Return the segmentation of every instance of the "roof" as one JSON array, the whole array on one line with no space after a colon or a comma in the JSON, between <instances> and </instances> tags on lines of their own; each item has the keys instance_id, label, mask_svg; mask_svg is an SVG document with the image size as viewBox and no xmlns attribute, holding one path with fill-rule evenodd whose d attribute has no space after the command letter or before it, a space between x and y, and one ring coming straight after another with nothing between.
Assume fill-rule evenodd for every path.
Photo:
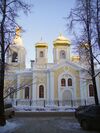
<instances>
[{"instance_id":1,"label":"roof","mask_svg":"<svg viewBox=\"0 0 100 133\"><path fill-rule=\"evenodd\" d=\"M47 43L42 41L41 39L40 41L35 44L35 47L48 47L48 44Z\"/></svg>"},{"instance_id":2,"label":"roof","mask_svg":"<svg viewBox=\"0 0 100 133\"><path fill-rule=\"evenodd\" d=\"M53 44L56 45L60 45L58 44L65 45L70 45L71 43L69 39L65 37L61 34L56 38L58 39L54 40Z\"/></svg>"}]
</instances>

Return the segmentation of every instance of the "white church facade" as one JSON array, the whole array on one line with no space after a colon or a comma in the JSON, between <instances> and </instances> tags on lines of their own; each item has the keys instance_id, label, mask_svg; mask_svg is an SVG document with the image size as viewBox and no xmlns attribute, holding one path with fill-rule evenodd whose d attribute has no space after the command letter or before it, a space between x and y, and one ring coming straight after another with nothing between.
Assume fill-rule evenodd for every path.
<instances>
[{"instance_id":1,"label":"white church facade","mask_svg":"<svg viewBox=\"0 0 100 133\"><path fill-rule=\"evenodd\" d=\"M53 63L48 63L48 44L42 41L39 42L35 44L35 60L31 60L31 68L29 69L28 70L25 66L26 51L24 47L20 33L20 29L16 29L16 36L15 36L13 44L9 48L7 57L6 62L7 64L5 76L5 96L6 96L10 93L12 94L6 98L10 99L8 98L19 99L27 99L35 101L40 100L53 101L57 100L62 101L71 101L80 100L80 101L84 100L89 101L94 103L94 97L93 88L90 76L87 75L87 72L85 67L80 60L78 56L73 56L72 58L70 51L71 44L70 40L61 35L58 36L53 42ZM96 78L98 96L100 101L100 73ZM96 73L100 70L96 69Z\"/></svg>"}]
</instances>

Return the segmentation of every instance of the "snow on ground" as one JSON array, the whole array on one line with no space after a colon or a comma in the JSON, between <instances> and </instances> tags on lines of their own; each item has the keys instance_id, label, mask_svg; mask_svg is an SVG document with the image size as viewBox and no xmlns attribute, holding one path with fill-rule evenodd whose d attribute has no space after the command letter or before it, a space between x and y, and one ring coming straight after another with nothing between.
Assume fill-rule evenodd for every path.
<instances>
[{"instance_id":1,"label":"snow on ground","mask_svg":"<svg viewBox=\"0 0 100 133\"><path fill-rule=\"evenodd\" d=\"M9 122L7 121L5 126L1 127L0 128L0 133L9 133L9 131L13 130L19 126L19 125L14 122L12 123L13 122Z\"/></svg>"},{"instance_id":2,"label":"snow on ground","mask_svg":"<svg viewBox=\"0 0 100 133\"><path fill-rule=\"evenodd\" d=\"M15 110L18 111L25 111L38 112L54 112L52 111L56 112L54 111L61 112L75 112L75 108L72 108L68 106L58 106L60 107L56 106L48 106L44 107L40 106L29 106L25 105L27 106L23 105L18 105L20 106L14 106Z\"/></svg>"}]
</instances>

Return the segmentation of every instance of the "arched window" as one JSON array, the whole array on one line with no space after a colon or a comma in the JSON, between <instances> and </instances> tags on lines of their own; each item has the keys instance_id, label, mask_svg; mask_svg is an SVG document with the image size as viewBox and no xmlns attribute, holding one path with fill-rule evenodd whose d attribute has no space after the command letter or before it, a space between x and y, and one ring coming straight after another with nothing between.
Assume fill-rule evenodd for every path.
<instances>
[{"instance_id":1,"label":"arched window","mask_svg":"<svg viewBox=\"0 0 100 133\"><path fill-rule=\"evenodd\" d=\"M29 99L29 87L25 87L25 99Z\"/></svg>"},{"instance_id":2,"label":"arched window","mask_svg":"<svg viewBox=\"0 0 100 133\"><path fill-rule=\"evenodd\" d=\"M45 86L41 85L39 87L39 98L44 98L44 87Z\"/></svg>"},{"instance_id":3,"label":"arched window","mask_svg":"<svg viewBox=\"0 0 100 133\"><path fill-rule=\"evenodd\" d=\"M40 57L44 57L44 55L43 51L40 51Z\"/></svg>"},{"instance_id":4,"label":"arched window","mask_svg":"<svg viewBox=\"0 0 100 133\"><path fill-rule=\"evenodd\" d=\"M66 86L66 81L63 77L63 79L61 79L61 86Z\"/></svg>"},{"instance_id":5,"label":"arched window","mask_svg":"<svg viewBox=\"0 0 100 133\"><path fill-rule=\"evenodd\" d=\"M61 59L65 59L66 57L65 51L63 50L61 50L60 53L60 57Z\"/></svg>"},{"instance_id":6,"label":"arched window","mask_svg":"<svg viewBox=\"0 0 100 133\"><path fill-rule=\"evenodd\" d=\"M68 80L68 86L72 86L72 79L70 77Z\"/></svg>"},{"instance_id":7,"label":"arched window","mask_svg":"<svg viewBox=\"0 0 100 133\"><path fill-rule=\"evenodd\" d=\"M8 89L11 91L7 92L10 94L10 98L13 99L14 97L14 88L12 87Z\"/></svg>"},{"instance_id":8,"label":"arched window","mask_svg":"<svg viewBox=\"0 0 100 133\"><path fill-rule=\"evenodd\" d=\"M89 95L90 97L94 96L94 89L92 84L90 84L89 87Z\"/></svg>"},{"instance_id":9,"label":"arched window","mask_svg":"<svg viewBox=\"0 0 100 133\"><path fill-rule=\"evenodd\" d=\"M13 52L12 57L12 62L18 62L18 53L17 52Z\"/></svg>"}]
</instances>

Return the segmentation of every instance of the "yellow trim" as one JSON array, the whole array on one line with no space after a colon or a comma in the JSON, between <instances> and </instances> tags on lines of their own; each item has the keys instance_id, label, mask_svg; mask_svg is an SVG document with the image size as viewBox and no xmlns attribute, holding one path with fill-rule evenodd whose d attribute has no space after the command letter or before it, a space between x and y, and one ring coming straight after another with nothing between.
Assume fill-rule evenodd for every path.
<instances>
[{"instance_id":1,"label":"yellow trim","mask_svg":"<svg viewBox=\"0 0 100 133\"><path fill-rule=\"evenodd\" d=\"M39 48L48 48L48 46L44 45L37 45L34 47Z\"/></svg>"},{"instance_id":2,"label":"yellow trim","mask_svg":"<svg viewBox=\"0 0 100 133\"><path fill-rule=\"evenodd\" d=\"M61 46L70 46L70 44L66 43L54 43L54 45L53 43L54 47Z\"/></svg>"},{"instance_id":3,"label":"yellow trim","mask_svg":"<svg viewBox=\"0 0 100 133\"><path fill-rule=\"evenodd\" d=\"M36 43L35 47L40 48L44 48L48 47L47 43L43 42L40 42Z\"/></svg>"}]
</instances>

